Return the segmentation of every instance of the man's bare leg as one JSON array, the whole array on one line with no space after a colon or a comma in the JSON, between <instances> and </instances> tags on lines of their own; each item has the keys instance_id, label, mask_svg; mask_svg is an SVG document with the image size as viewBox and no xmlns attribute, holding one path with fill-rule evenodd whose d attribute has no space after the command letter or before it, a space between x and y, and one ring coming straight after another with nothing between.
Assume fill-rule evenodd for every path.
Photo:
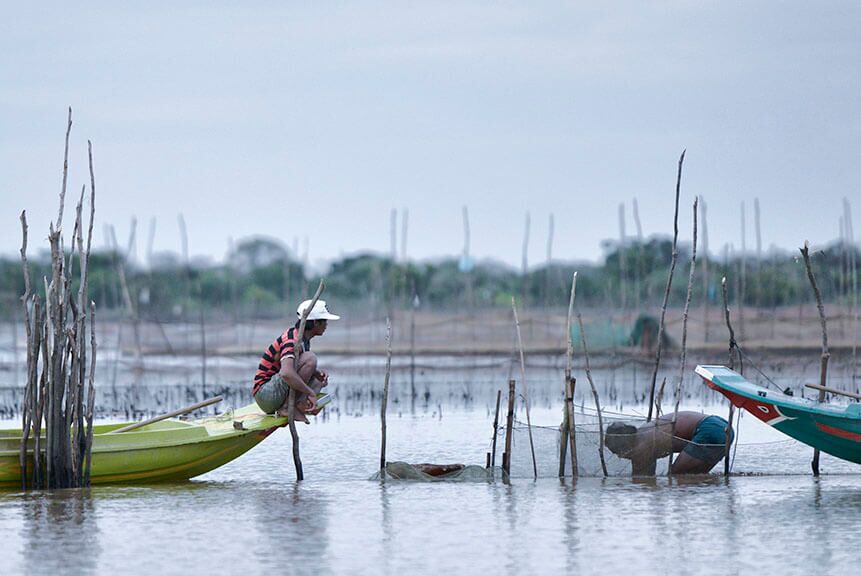
<instances>
[{"instance_id":1,"label":"man's bare leg","mask_svg":"<svg viewBox=\"0 0 861 576\"><path fill-rule=\"evenodd\" d=\"M302 380L317 393L322 388L322 384L314 378L317 370L317 356L312 352L305 352L300 356L297 369L297 373ZM307 419L305 407L308 405L307 394L296 394L295 417L296 420L308 424L311 422ZM289 396L278 411L279 416L289 416Z\"/></svg>"}]
</instances>

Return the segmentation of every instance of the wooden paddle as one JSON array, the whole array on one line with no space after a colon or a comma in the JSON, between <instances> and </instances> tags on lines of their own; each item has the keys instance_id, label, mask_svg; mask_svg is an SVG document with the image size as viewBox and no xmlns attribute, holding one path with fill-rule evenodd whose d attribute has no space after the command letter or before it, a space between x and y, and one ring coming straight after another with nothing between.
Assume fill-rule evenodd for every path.
<instances>
[{"instance_id":1,"label":"wooden paddle","mask_svg":"<svg viewBox=\"0 0 861 576\"><path fill-rule=\"evenodd\" d=\"M857 400L861 400L861 395L852 392L840 390L816 384L805 384L805 387L822 391L833 394L838 395L846 396Z\"/></svg>"},{"instance_id":2,"label":"wooden paddle","mask_svg":"<svg viewBox=\"0 0 861 576\"><path fill-rule=\"evenodd\" d=\"M113 434L126 432L138 429L153 423L192 412L199 409L222 401L224 396L218 396L208 399L174 411L146 420L125 426L107 433L108 434Z\"/></svg>"}]
</instances>

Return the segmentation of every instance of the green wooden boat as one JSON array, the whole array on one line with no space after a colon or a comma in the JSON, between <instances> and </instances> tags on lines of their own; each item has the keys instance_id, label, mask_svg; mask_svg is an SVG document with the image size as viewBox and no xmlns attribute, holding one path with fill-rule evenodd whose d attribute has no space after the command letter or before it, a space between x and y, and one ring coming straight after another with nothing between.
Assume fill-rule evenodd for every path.
<instances>
[{"instance_id":1,"label":"green wooden boat","mask_svg":"<svg viewBox=\"0 0 861 576\"><path fill-rule=\"evenodd\" d=\"M264 414L255 403L217 416L187 421L171 419L152 423L132 431L110 434L127 425L123 423L94 426L91 472L91 484L135 484L186 480L210 471L235 459L255 446L279 428L287 424L288 418ZM0 488L20 488L22 483L19 456L21 434L20 430L0 430ZM30 449L28 469L32 468L32 442Z\"/></svg>"},{"instance_id":2,"label":"green wooden boat","mask_svg":"<svg viewBox=\"0 0 861 576\"><path fill-rule=\"evenodd\" d=\"M737 373L723 366L697 366L695 372L700 375L708 386L726 396L735 406L743 408L764 422L787 435L815 448L844 460L861 464L861 403L851 403L847 405L831 405L788 395L753 384Z\"/></svg>"}]
</instances>

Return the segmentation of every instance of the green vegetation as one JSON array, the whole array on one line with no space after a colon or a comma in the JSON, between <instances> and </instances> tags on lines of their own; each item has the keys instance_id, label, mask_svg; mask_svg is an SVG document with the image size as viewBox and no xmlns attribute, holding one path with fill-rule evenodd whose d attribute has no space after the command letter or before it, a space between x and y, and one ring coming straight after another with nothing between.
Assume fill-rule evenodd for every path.
<instances>
[{"instance_id":1,"label":"green vegetation","mask_svg":"<svg viewBox=\"0 0 861 576\"><path fill-rule=\"evenodd\" d=\"M608 253L603 263L574 264L557 262L536 268L524 276L508 266L491 262L477 263L469 273L461 271L457 258L446 258L436 261L397 263L386 257L368 253L350 256L334 262L326 273L327 297L341 309L374 306L401 308L409 306L415 293L425 309L507 308L513 295L530 306L567 307L572 272L578 271L578 303L583 306L620 308L623 301L628 308L660 305L671 257L671 240L655 237L643 243L627 242L622 259L618 244L607 244ZM89 291L101 311L122 310L123 301L117 266L124 264L132 297L140 316L165 320L194 319L202 306L207 315L259 317L280 313L311 293L319 278L305 276L305 269L276 239L256 238L240 242L225 263L217 265L186 265L176 255L159 255L148 269L139 267L112 252L92 253ZM793 254L771 254L760 261L749 255L743 269L740 257L709 261L708 299L717 305L721 300L720 279L727 276L731 302L738 302L744 276L744 302L750 306L770 307L811 301L812 297L802 262ZM849 252L836 243L814 255L815 274L827 302L849 302L852 288ZM5 319L13 316L18 297L23 291L23 279L20 261L12 257L0 258L0 299ZM682 305L685 293L689 250L682 246L670 305ZM31 258L34 279L49 274L47 254ZM693 302L703 302L702 259L699 261ZM620 263L625 262L624 279Z\"/></svg>"}]
</instances>

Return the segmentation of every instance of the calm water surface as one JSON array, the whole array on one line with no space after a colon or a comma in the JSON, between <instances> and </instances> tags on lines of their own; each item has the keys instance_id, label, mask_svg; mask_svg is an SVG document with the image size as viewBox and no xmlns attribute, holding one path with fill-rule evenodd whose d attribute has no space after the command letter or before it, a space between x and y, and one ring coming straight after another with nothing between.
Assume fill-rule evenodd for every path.
<instances>
[{"instance_id":1,"label":"calm water surface","mask_svg":"<svg viewBox=\"0 0 861 576\"><path fill-rule=\"evenodd\" d=\"M820 480L809 475L810 449L790 440L750 417L742 418L734 470L739 476L644 481L622 476L560 481L556 477L556 433L560 408L555 382L535 377L532 423L548 426L534 431L541 478L533 481L524 431L517 433L512 482L493 481L438 483L369 480L378 465L380 436L376 372L369 371L365 385L342 386L326 417L300 428L306 481L295 483L289 433L282 429L242 458L188 483L147 487L103 487L47 493L0 492L0 574L253 574L272 571L295 574L569 573L586 574L732 574L779 571L784 574L857 574L861 547L861 467L824 456ZM394 393L389 412L388 460L483 464L490 444L496 383L472 386L476 379L447 376L419 385L415 404L402 391ZM714 405L712 395L688 396L682 407L725 414L725 404ZM609 403L636 412L636 393ZM587 438L580 454L585 466L597 469ZM158 388L146 385L134 392L144 398L156 398ZM170 409L183 402L181 395L157 409ZM623 390L622 374L605 379ZM486 382L505 381L485 369Z\"/></svg>"}]
</instances>

